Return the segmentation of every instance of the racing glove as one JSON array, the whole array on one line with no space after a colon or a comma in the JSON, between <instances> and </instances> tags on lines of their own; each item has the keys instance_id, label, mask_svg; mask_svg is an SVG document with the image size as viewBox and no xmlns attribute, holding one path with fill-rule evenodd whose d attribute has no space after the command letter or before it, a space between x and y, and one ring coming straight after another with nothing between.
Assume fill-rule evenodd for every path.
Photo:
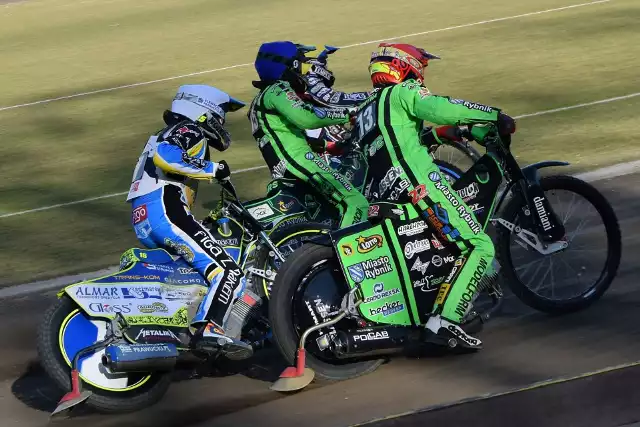
<instances>
[{"instance_id":1,"label":"racing glove","mask_svg":"<svg viewBox=\"0 0 640 427\"><path fill-rule=\"evenodd\" d=\"M223 180L229 177L231 173L228 165L226 161L222 160L216 164L215 177L218 180Z\"/></svg>"},{"instance_id":2,"label":"racing glove","mask_svg":"<svg viewBox=\"0 0 640 427\"><path fill-rule=\"evenodd\" d=\"M515 133L516 129L516 123L514 119L507 115L499 111L497 123L498 130L499 136L504 136L509 135Z\"/></svg>"}]
</instances>

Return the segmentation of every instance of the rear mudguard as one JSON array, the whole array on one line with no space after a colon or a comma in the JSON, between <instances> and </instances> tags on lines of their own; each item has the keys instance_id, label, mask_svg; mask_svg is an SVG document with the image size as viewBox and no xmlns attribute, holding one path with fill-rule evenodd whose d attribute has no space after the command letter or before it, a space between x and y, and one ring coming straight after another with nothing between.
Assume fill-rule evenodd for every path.
<instances>
[{"instance_id":1,"label":"rear mudguard","mask_svg":"<svg viewBox=\"0 0 640 427\"><path fill-rule=\"evenodd\" d=\"M79 308L91 317L114 319L117 313L121 314L129 325L156 325L174 327L188 327L190 319L195 315L201 301L207 293L208 288L198 274L179 275L184 278L191 275L191 279L184 279L175 284L170 282L171 276L160 270L149 270L143 263L137 262L123 270L107 276L70 285L58 294L66 294L77 304Z\"/></svg>"},{"instance_id":2,"label":"rear mudguard","mask_svg":"<svg viewBox=\"0 0 640 427\"><path fill-rule=\"evenodd\" d=\"M528 184L539 184L540 178L539 169L558 166L570 166L569 162L551 160L549 161L543 161L534 163L526 166L521 169L524 176ZM515 183L516 182L511 182L499 196L499 200L496 206L495 212L499 212L505 199L511 191Z\"/></svg>"}]
</instances>

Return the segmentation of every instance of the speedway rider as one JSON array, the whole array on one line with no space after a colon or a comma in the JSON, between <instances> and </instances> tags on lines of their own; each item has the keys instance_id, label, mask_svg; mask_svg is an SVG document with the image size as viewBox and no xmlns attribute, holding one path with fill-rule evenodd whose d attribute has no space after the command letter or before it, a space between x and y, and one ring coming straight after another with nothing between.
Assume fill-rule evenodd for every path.
<instances>
[{"instance_id":1,"label":"speedway rider","mask_svg":"<svg viewBox=\"0 0 640 427\"><path fill-rule=\"evenodd\" d=\"M351 115L346 108L323 108L302 100L298 94L306 92L307 84L302 75L302 65L310 59L304 55L310 48L288 41L281 41L261 44L255 62L255 67L260 80L252 83L260 91L253 101L248 114L252 127L252 133L273 176L282 176L301 180L314 186L326 199L337 207L340 213L341 221L340 227L344 227L364 220L368 206L367 200L344 176L333 170L311 149L305 137L305 130L349 123Z\"/></svg>"},{"instance_id":2,"label":"speedway rider","mask_svg":"<svg viewBox=\"0 0 640 427\"><path fill-rule=\"evenodd\" d=\"M490 238L479 225L472 211L439 172L439 168L419 141L424 120L441 125L459 125L474 124L474 136L497 130L498 135L507 135L515 132L515 121L497 108L453 98L431 94L423 84L425 71L429 60L440 58L409 44L381 43L376 51L372 53L369 69L373 86L378 89L360 107L356 120L359 142L369 157L369 174L365 188L380 200L402 203L411 218L421 217L444 235L448 241L456 242L462 251L463 265L448 282L443 284L426 327L430 332L428 341L445 346L452 337L465 348L478 349L483 345L480 340L469 335L459 326L469 310L478 285L472 285L474 276L481 277L492 262L495 249ZM436 141L454 127L433 128L432 139ZM447 215L450 228L445 230Z\"/></svg>"},{"instance_id":3,"label":"speedway rider","mask_svg":"<svg viewBox=\"0 0 640 427\"><path fill-rule=\"evenodd\" d=\"M150 137L136 166L127 200L132 203L132 223L137 237L147 248L163 248L174 254L179 255L202 275L209 285L209 290L191 324L196 328L193 342L204 350L221 348L227 351L248 351L248 345L233 337L224 336L224 324L236 296L244 285L243 273L238 265L222 248L211 235L208 229L195 219L191 211L196 195L198 180L224 179L230 177L230 169L225 161L214 162L209 160L209 148L225 151L231 143L230 134L224 128L226 113L242 108L245 104L232 98L226 93L213 87L204 85L184 85L179 88L170 109L164 112L163 118L167 126L155 135Z\"/></svg>"}]
</instances>

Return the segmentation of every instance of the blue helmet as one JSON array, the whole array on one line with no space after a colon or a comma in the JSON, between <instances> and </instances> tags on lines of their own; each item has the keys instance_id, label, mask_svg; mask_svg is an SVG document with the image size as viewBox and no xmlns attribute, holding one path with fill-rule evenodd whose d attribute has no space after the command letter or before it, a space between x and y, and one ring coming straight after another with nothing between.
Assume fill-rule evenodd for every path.
<instances>
[{"instance_id":1,"label":"blue helmet","mask_svg":"<svg viewBox=\"0 0 640 427\"><path fill-rule=\"evenodd\" d=\"M302 63L309 59L305 57L305 53L315 50L315 46L307 46L294 43L290 41L279 41L264 43L260 46L255 62L255 68L261 81L272 81L284 79L286 72L289 71L300 76Z\"/></svg>"}]
</instances>

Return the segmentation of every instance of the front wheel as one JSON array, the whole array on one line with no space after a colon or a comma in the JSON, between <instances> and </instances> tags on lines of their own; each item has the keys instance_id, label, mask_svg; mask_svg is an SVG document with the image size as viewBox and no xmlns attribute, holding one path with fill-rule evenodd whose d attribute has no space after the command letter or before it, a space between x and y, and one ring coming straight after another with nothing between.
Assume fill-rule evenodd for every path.
<instances>
[{"instance_id":1,"label":"front wheel","mask_svg":"<svg viewBox=\"0 0 640 427\"><path fill-rule=\"evenodd\" d=\"M345 280L332 247L323 246L309 243L304 245L288 258L279 271L271 297L269 308L269 317L275 343L281 353L289 363L293 364L301 335L311 326L327 320L327 313L337 311L344 295L348 292L348 286ZM325 328L311 334L305 343L306 355L306 365L314 370L319 379L332 381L345 380L372 372L383 363L382 359L350 361L339 360L329 348L321 348L318 340L323 334L331 337L335 330L358 328L353 319L343 319L331 328Z\"/></svg>"},{"instance_id":2,"label":"front wheel","mask_svg":"<svg viewBox=\"0 0 640 427\"><path fill-rule=\"evenodd\" d=\"M515 225L514 231L510 231L501 225L497 225L498 231L496 250L499 262L503 268L502 273L514 294L530 307L552 314L563 314L584 309L600 298L609 287L617 273L621 257L621 235L618 220L609 202L596 188L585 182L570 176L551 176L542 178L540 184L556 216L563 222L566 232L565 239L568 244L566 249L544 256L519 239L516 234L519 227L527 228L525 216L535 214L521 197L514 197L506 206L501 217Z\"/></svg>"},{"instance_id":3,"label":"front wheel","mask_svg":"<svg viewBox=\"0 0 640 427\"><path fill-rule=\"evenodd\" d=\"M81 310L66 294L61 298L46 312L38 333L37 345L40 363L47 374L61 390L71 391L70 379L71 361L79 350L104 339L107 332L107 321L89 316ZM83 389L92 391L92 395L85 403L99 412L110 413L120 413L136 411L152 405L161 399L170 385L172 376L168 373L126 374L113 374L107 371L102 364L103 349L88 355L80 359L79 368Z\"/></svg>"}]
</instances>

